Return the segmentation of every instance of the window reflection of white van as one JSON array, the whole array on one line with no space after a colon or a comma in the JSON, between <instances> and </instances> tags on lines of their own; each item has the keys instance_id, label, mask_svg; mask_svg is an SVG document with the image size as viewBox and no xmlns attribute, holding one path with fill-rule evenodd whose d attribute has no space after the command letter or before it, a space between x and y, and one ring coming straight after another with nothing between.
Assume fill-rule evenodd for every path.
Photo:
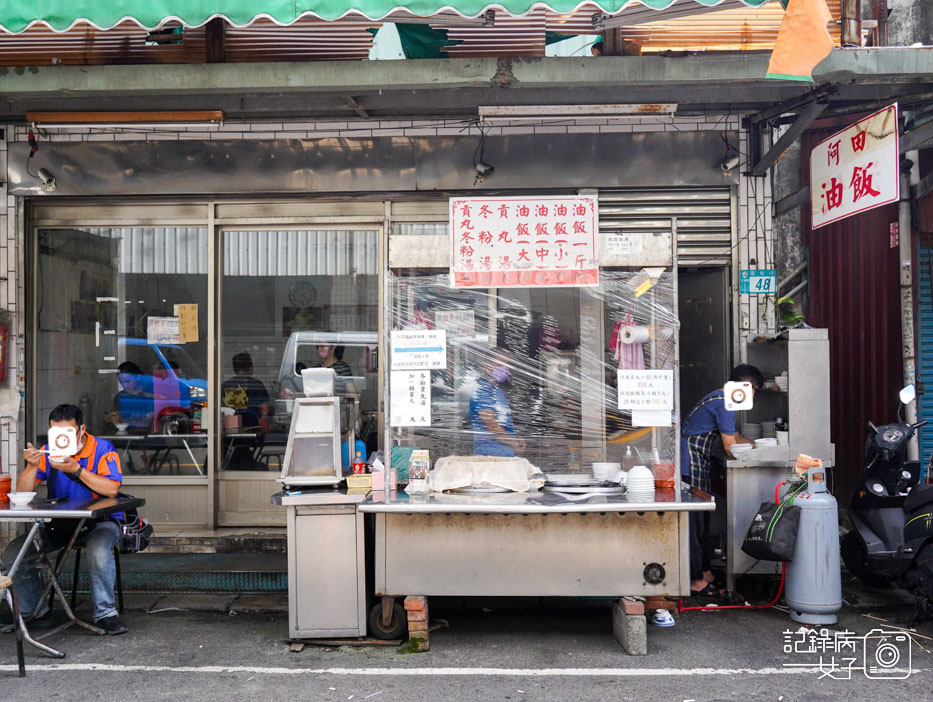
<instances>
[{"instance_id":1,"label":"window reflection of white van","mask_svg":"<svg viewBox=\"0 0 933 702\"><path fill-rule=\"evenodd\" d=\"M345 332L319 332L306 331L292 333L286 344L276 384L275 416L276 424L289 425L295 398L302 395L301 369L317 367L322 363L317 349L322 346L336 346L338 359L350 366L352 376L336 375L336 394L355 394L359 396L361 414L377 411L377 389L376 376L378 368L378 336L376 332L349 331Z\"/></svg>"}]
</instances>

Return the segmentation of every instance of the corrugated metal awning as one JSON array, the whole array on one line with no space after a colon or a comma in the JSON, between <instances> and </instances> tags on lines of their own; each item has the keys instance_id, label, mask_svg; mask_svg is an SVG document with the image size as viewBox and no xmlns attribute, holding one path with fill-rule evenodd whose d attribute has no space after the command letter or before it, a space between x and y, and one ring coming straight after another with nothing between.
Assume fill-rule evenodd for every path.
<instances>
[{"instance_id":1,"label":"corrugated metal awning","mask_svg":"<svg viewBox=\"0 0 933 702\"><path fill-rule=\"evenodd\" d=\"M500 0L494 4L484 0L459 0L454 4L441 0L423 0L407 5L391 0L267 0L259 4L250 0L225 0L222 12L216 0L126 0L118 3L111 0L46 0L40 3L9 2L0 8L0 28L16 33L40 23L58 31L64 31L78 24L88 25L99 28L111 28L129 19L147 29L153 29L169 23L180 23L187 27L201 27L214 18L223 18L234 27L246 27L261 19L269 19L280 25L288 25L306 17L334 20L353 15L379 21L403 10L420 17L454 13L466 18L478 18L491 9L499 9L512 16L521 16L541 7L562 14L573 12L582 4L593 6L607 15L613 15L628 8L643 11L647 8L657 11L670 9L678 0L589 0L586 4L576 0ZM739 2L750 7L758 7L770 0L682 0L675 6L678 12L685 3L696 3L702 6L715 6L724 2Z\"/></svg>"},{"instance_id":2,"label":"corrugated metal awning","mask_svg":"<svg viewBox=\"0 0 933 702\"><path fill-rule=\"evenodd\" d=\"M687 49L713 50L768 49L773 46L784 12L778 0L660 0L644 5L623 0L609 5L589 0L562 11L559 2L531 4L523 13L479 4L476 18L464 16L464 8L421 14L397 6L378 20L367 17L361 9L351 10L334 21L324 21L311 10L286 23L267 16L257 16L244 23L228 22L223 35L224 62L247 62L330 60L357 60L369 57L374 31L384 23L423 24L445 31L449 40L460 43L445 49L450 57L544 56L546 43L557 35L598 35L617 26L623 39L634 43L641 52ZM0 66L160 63L200 63L205 61L207 32L203 24L188 23L183 27L180 18L165 17L159 26L177 30L152 40L150 29L139 18L125 15L108 29L100 29L94 21L77 20L64 29L39 19L17 33L11 33L0 14ZM835 3L833 34L838 43L840 7Z\"/></svg>"}]
</instances>

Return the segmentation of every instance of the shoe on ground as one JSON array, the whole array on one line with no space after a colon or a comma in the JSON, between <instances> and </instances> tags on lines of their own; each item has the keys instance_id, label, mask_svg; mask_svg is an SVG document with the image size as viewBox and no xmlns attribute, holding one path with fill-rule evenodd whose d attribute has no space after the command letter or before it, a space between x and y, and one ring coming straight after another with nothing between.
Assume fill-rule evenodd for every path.
<instances>
[{"instance_id":1,"label":"shoe on ground","mask_svg":"<svg viewBox=\"0 0 933 702\"><path fill-rule=\"evenodd\" d=\"M33 630L52 629L55 625L55 620L51 610L47 610L46 613L30 621L26 621L27 628ZM7 627L13 625L13 617L12 612L7 605L0 610L0 627Z\"/></svg>"},{"instance_id":2,"label":"shoe on ground","mask_svg":"<svg viewBox=\"0 0 933 702\"><path fill-rule=\"evenodd\" d=\"M103 618L94 622L95 626L103 630L108 635L118 635L126 633L128 629L127 625L116 615Z\"/></svg>"}]
</instances>

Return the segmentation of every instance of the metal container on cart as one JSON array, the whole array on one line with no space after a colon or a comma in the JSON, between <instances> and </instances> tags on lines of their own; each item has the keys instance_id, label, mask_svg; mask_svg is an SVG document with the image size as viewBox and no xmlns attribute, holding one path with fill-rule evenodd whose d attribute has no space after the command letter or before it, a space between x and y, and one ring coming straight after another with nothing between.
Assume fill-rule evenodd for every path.
<instances>
[{"instance_id":1,"label":"metal container on cart","mask_svg":"<svg viewBox=\"0 0 933 702\"><path fill-rule=\"evenodd\" d=\"M347 397L320 396L296 398L281 476L283 491L272 496L272 502L287 508L288 585L289 593L289 636L294 639L313 638L357 637L366 635L365 588L365 556L363 518L357 507L365 496L336 488L342 480L342 441L354 445L353 424L356 416L354 399Z\"/></svg>"}]
</instances>

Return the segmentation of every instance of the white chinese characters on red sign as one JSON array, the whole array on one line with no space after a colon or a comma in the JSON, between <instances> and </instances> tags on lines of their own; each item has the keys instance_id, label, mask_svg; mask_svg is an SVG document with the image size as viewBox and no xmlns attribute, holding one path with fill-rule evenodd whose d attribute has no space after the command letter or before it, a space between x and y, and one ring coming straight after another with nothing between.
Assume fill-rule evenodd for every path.
<instances>
[{"instance_id":1,"label":"white chinese characters on red sign","mask_svg":"<svg viewBox=\"0 0 933 702\"><path fill-rule=\"evenodd\" d=\"M812 228L816 229L854 214L897 201L899 197L898 106L894 104L861 120L816 145L812 151L810 159Z\"/></svg>"},{"instance_id":2,"label":"white chinese characters on red sign","mask_svg":"<svg viewBox=\"0 0 933 702\"><path fill-rule=\"evenodd\" d=\"M451 260L451 287L513 287L590 286L598 284L598 267L596 254L597 212L595 196L507 198L502 197L450 198Z\"/></svg>"}]
</instances>

